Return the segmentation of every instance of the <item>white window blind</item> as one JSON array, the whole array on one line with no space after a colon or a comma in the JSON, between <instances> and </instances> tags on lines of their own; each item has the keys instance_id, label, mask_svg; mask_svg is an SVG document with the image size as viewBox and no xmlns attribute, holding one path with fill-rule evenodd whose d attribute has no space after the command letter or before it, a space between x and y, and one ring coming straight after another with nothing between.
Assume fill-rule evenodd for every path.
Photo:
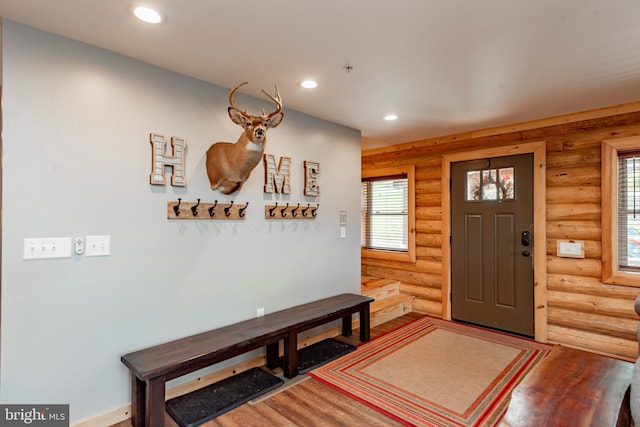
<instances>
[{"instance_id":1,"label":"white window blind","mask_svg":"<svg viewBox=\"0 0 640 427\"><path fill-rule=\"evenodd\" d=\"M639 272L640 268L640 151L619 151L618 156L618 209L617 226L618 232L617 236L618 242L618 262L620 270Z\"/></svg>"},{"instance_id":2,"label":"white window blind","mask_svg":"<svg viewBox=\"0 0 640 427\"><path fill-rule=\"evenodd\" d=\"M362 180L362 238L361 243L364 248L408 252L408 180L406 175L399 175L390 177L379 177Z\"/></svg>"}]
</instances>

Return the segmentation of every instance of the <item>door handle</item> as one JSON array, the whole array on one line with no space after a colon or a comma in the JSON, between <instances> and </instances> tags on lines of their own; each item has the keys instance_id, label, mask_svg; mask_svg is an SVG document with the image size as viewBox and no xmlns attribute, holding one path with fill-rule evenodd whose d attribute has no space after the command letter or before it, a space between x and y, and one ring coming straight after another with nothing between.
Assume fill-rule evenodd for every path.
<instances>
[{"instance_id":1,"label":"door handle","mask_svg":"<svg viewBox=\"0 0 640 427\"><path fill-rule=\"evenodd\" d=\"M522 254L522 256L526 257L530 256L530 252L528 251L523 251Z\"/></svg>"},{"instance_id":2,"label":"door handle","mask_svg":"<svg viewBox=\"0 0 640 427\"><path fill-rule=\"evenodd\" d=\"M531 242L531 233L528 231L523 231L521 234L521 242L523 246L530 246Z\"/></svg>"}]
</instances>

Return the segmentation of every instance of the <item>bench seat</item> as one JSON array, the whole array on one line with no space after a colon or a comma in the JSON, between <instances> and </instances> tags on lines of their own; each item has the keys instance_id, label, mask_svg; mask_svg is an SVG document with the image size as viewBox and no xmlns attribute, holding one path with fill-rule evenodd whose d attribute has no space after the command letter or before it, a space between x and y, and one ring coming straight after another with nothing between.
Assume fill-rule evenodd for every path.
<instances>
[{"instance_id":1,"label":"bench seat","mask_svg":"<svg viewBox=\"0 0 640 427\"><path fill-rule=\"evenodd\" d=\"M286 377L291 378L297 375L297 335L301 332L342 318L342 334L349 337L352 332L352 314L358 312L360 316L360 340L364 342L370 340L369 305L374 299L356 294L341 294L216 329L132 352L121 357L121 361L129 368L132 374L132 421L134 426L163 426L164 415L165 383L172 379L261 347L266 347L267 367L273 369L278 366L279 341L284 341L283 371Z\"/></svg>"},{"instance_id":2,"label":"bench seat","mask_svg":"<svg viewBox=\"0 0 640 427\"><path fill-rule=\"evenodd\" d=\"M578 426L609 427L630 426L629 391L633 367L632 363L557 345L523 380L513 391L508 409L499 427Z\"/></svg>"}]
</instances>

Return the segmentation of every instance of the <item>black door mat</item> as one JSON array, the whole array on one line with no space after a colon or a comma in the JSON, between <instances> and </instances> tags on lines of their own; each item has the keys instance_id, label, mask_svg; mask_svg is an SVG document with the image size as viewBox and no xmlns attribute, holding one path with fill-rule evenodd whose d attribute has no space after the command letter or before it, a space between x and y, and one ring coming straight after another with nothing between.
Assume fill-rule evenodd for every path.
<instances>
[{"instance_id":1,"label":"black door mat","mask_svg":"<svg viewBox=\"0 0 640 427\"><path fill-rule=\"evenodd\" d=\"M195 427L247 402L282 385L284 381L258 367L246 371L192 392L169 400L166 404L166 410L181 427Z\"/></svg>"},{"instance_id":2,"label":"black door mat","mask_svg":"<svg viewBox=\"0 0 640 427\"><path fill-rule=\"evenodd\" d=\"M300 374L305 373L355 350L356 346L342 342L333 338L329 338L298 350L298 371Z\"/></svg>"}]
</instances>

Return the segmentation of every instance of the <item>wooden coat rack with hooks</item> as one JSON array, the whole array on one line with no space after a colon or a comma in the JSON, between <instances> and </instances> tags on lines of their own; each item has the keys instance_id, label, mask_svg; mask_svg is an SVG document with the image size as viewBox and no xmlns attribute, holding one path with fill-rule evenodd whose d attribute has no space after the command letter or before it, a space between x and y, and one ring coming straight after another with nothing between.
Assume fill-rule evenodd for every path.
<instances>
[{"instance_id":1,"label":"wooden coat rack with hooks","mask_svg":"<svg viewBox=\"0 0 640 427\"><path fill-rule=\"evenodd\" d=\"M265 219L276 220L304 220L315 219L318 213L319 205L292 203L288 202L280 205L277 201L275 205L265 205Z\"/></svg>"},{"instance_id":2,"label":"wooden coat rack with hooks","mask_svg":"<svg viewBox=\"0 0 640 427\"><path fill-rule=\"evenodd\" d=\"M192 220L244 220L246 216L246 212L249 202L242 204L234 204L234 200L229 203L220 203L216 200L212 203L201 203L201 198L194 202L183 202L181 198L176 201L169 201L167 204L167 219Z\"/></svg>"}]
</instances>

